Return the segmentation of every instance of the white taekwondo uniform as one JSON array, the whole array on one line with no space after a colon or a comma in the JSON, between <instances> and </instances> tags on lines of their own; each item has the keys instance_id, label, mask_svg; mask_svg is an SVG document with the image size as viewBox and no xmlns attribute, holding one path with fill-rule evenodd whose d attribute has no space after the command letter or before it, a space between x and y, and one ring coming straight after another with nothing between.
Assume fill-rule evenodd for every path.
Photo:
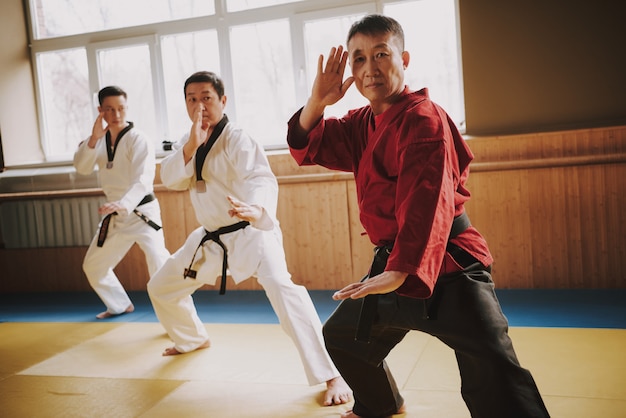
<instances>
[{"instance_id":1,"label":"white taekwondo uniform","mask_svg":"<svg viewBox=\"0 0 626 418\"><path fill-rule=\"evenodd\" d=\"M137 207L144 197L152 193L155 173L155 157L153 144L145 134L133 127L119 139L111 168L107 168L108 160L105 137L101 138L93 149L87 145L88 140L82 141L74 155L74 165L78 174L87 175L92 173L97 165L100 184L108 202L118 201L126 209L111 217L105 242L101 247L97 247L98 233L94 237L89 247L83 262L83 269L91 285L106 306L108 312L114 314L123 313L132 302L113 270L129 250L133 244L137 243L145 255L150 277L159 269L170 255L165 246L163 230L155 230L132 211L136 208L155 224L162 225L159 203L156 199Z\"/></svg>"},{"instance_id":2,"label":"white taekwondo uniform","mask_svg":"<svg viewBox=\"0 0 626 418\"><path fill-rule=\"evenodd\" d=\"M198 245L206 232L237 223L240 219L231 217L228 213L230 206L227 195L249 204L262 206L265 213L259 222L233 232L219 236L228 250L228 269L236 284L254 276L263 287L283 329L295 343L303 363L309 384L313 385L325 382L339 375L326 351L321 332L321 322L306 288L293 283L287 267L282 242L282 234L276 215L278 184L261 146L243 131L228 123L207 155L201 171L206 187L206 192L198 192L196 183L195 156L185 165L182 146L188 139L188 133L174 146L175 151L161 162L161 179L167 187L176 190L189 190L191 201L201 227L191 233L184 244L149 281L148 289L156 314L172 340L176 349L182 353L192 351L208 340L208 334L198 316L191 295L204 284L214 284L222 272L223 251L219 245L209 240L198 250ZM184 277L184 271L194 259L193 270L197 270L196 278Z\"/></svg>"}]
</instances>

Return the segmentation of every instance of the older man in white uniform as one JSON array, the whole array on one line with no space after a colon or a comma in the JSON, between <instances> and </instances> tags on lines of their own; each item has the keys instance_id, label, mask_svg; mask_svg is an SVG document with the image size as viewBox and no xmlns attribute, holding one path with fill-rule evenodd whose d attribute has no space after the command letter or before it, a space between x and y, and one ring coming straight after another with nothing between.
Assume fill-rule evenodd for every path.
<instances>
[{"instance_id":1,"label":"older man in white uniform","mask_svg":"<svg viewBox=\"0 0 626 418\"><path fill-rule=\"evenodd\" d=\"M254 275L263 287L283 329L296 344L310 385L326 383L325 405L347 403L351 397L351 392L332 363L325 349L321 332L321 323L306 288L293 283L287 268L280 229L276 216L278 185L262 148L250 136L230 123L223 112L226 102L223 83L214 73L198 71L187 79L184 89L188 113L193 123L191 130L175 147L176 151L161 162L161 179L167 187L176 190L189 190L192 204L201 227L191 233L185 243L149 281L148 289L156 314L175 345L166 349L163 355L181 354L209 346L209 338L206 330L199 318L191 294L205 284L215 284L218 275L224 280L226 265L236 284Z\"/></svg>"},{"instance_id":2,"label":"older man in white uniform","mask_svg":"<svg viewBox=\"0 0 626 418\"><path fill-rule=\"evenodd\" d=\"M101 319L134 311L134 306L113 269L136 242L146 256L149 275L154 274L170 255L165 246L161 222L160 206L153 193L153 183L156 169L153 143L146 135L133 126L132 122L126 120L127 94L118 86L107 86L99 92L99 115L94 124L91 136L80 144L74 156L74 165L78 174L89 175L98 166L99 181L106 197L106 203L99 208L99 213L103 218L98 230L89 247L83 262L83 269L92 287L106 306L106 310L95 317Z\"/></svg>"}]
</instances>

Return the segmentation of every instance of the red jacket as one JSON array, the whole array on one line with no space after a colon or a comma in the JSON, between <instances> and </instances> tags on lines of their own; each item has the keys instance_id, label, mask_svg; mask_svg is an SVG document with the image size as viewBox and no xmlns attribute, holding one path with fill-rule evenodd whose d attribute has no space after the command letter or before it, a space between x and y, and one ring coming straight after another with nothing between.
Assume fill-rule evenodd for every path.
<instances>
[{"instance_id":1,"label":"red jacket","mask_svg":"<svg viewBox=\"0 0 626 418\"><path fill-rule=\"evenodd\" d=\"M464 211L464 204L471 196L465 185L473 155L454 124L444 110L429 99L427 88L413 93L405 88L400 100L382 114L375 116L369 106L351 111L341 119L333 118L321 119L306 138L296 136L300 111L289 120L288 140L291 154L300 165L316 164L330 168L354 173L361 221L372 243L376 246L393 243L393 248L385 269L409 273L407 280L396 292L407 296L425 298L430 297L437 279L441 274L458 271L459 267L445 250L453 219ZM485 241L475 228L470 227L452 241L487 266L493 261Z\"/></svg>"}]
</instances>

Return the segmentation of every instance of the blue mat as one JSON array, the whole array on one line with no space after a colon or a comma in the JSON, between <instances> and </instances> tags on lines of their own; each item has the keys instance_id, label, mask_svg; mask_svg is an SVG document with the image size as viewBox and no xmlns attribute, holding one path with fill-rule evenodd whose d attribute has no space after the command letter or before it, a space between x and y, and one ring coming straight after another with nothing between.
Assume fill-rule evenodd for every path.
<instances>
[{"instance_id":1,"label":"blue mat","mask_svg":"<svg viewBox=\"0 0 626 418\"><path fill-rule=\"evenodd\" d=\"M626 289L562 290L535 290L501 289L496 291L504 312L511 326L532 327L618 328L626 330ZM0 322L100 322L94 315L104 310L103 304L93 292L0 294ZM278 321L263 291L232 290L221 296L215 291L198 291L193 295L201 320L206 323L257 323L272 324ZM134 313L106 319L113 322L156 322L157 320L146 292L129 292L135 307ZM314 291L309 291L322 322L326 320L339 303L331 299L332 291Z\"/></svg>"}]
</instances>

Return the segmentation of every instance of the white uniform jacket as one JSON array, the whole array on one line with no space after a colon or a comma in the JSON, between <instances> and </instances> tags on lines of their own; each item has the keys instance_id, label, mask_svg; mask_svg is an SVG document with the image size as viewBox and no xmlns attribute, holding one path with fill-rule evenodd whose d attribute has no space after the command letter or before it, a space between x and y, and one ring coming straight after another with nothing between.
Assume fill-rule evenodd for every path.
<instances>
[{"instance_id":1,"label":"white uniform jacket","mask_svg":"<svg viewBox=\"0 0 626 418\"><path fill-rule=\"evenodd\" d=\"M154 145L150 139L141 131L133 127L120 139L115 154L112 168L106 168L107 162L106 138L101 138L93 149L87 145L88 140L82 141L74 155L74 166L78 174L89 175L98 167L100 184L108 202L118 201L125 209L124 213L119 212L115 219L115 223L122 223L130 217L137 217L132 212L146 195L153 192L153 185L156 167ZM156 202L142 206L142 211L150 218L154 216L160 219L160 211Z\"/></svg>"},{"instance_id":2,"label":"white uniform jacket","mask_svg":"<svg viewBox=\"0 0 626 418\"><path fill-rule=\"evenodd\" d=\"M164 185L172 190L189 190L191 200L197 219L204 229L210 231L239 222L238 218L231 217L228 213L230 206L227 196L232 196L248 204L261 206L264 210L263 218L258 222L244 229L222 235L220 238L228 250L228 266L230 274L236 283L253 276L262 259L273 256L268 250L282 244L282 236L276 216L278 185L262 147L247 134L232 123L228 123L209 152L202 167L202 178L206 185L206 192L199 193L196 188L195 156L185 165L182 147L190 137L187 133L174 147L175 151L161 162L161 178ZM197 254L192 268L198 272L196 280L213 285L217 277L221 275L223 251L215 242L207 241ZM194 252L204 234L203 229L198 229L190 235L179 254L188 257L190 262Z\"/></svg>"}]
</instances>

